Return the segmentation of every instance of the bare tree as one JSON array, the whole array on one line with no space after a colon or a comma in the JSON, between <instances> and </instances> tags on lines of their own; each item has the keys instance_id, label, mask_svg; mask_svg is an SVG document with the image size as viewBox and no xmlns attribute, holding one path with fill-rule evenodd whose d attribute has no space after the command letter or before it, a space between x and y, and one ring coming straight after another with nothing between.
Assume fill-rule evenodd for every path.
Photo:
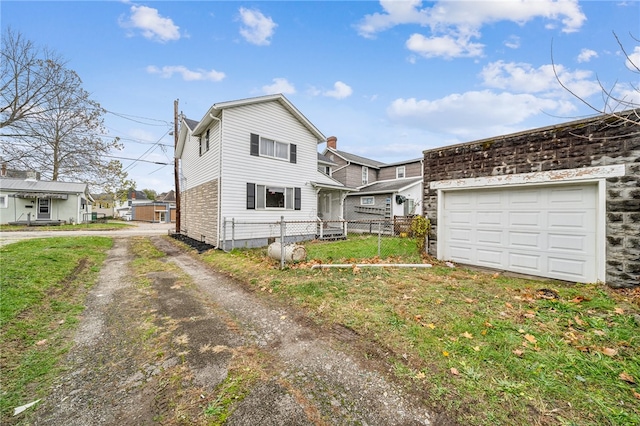
<instances>
[{"instance_id":1,"label":"bare tree","mask_svg":"<svg viewBox=\"0 0 640 426\"><path fill-rule=\"evenodd\" d=\"M123 148L117 138L104 137L103 117L106 111L82 88L82 81L75 71L68 69L63 61L46 50L39 50L29 41L9 29L3 37L2 52L2 72L0 116L0 136L3 142L1 149L3 159L14 167L39 171L45 179L82 181L103 189L114 187L112 193L122 184L128 184L120 162L107 159L111 151Z\"/></svg>"},{"instance_id":2,"label":"bare tree","mask_svg":"<svg viewBox=\"0 0 640 426\"><path fill-rule=\"evenodd\" d=\"M597 113L616 117L626 122L637 124L640 114L640 103L638 100L640 97L640 88L637 83L630 81L628 88L621 88L619 81L613 82L609 87L602 82L600 78L596 74L596 78L601 91L602 104L598 105L577 94L566 84L562 80L558 73L554 59L552 45L551 58L555 77L562 88L588 107ZM629 52L615 31L614 30L613 35L625 59L625 65L630 72L638 78L640 78L640 61L637 54L635 55ZM635 42L640 42L638 38L630 34L630 38Z\"/></svg>"}]
</instances>

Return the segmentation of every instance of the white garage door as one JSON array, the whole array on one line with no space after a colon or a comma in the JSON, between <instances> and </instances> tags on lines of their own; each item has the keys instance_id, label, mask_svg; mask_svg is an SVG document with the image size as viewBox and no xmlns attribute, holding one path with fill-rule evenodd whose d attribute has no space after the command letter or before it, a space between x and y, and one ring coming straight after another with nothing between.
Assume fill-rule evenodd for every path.
<instances>
[{"instance_id":1,"label":"white garage door","mask_svg":"<svg viewBox=\"0 0 640 426\"><path fill-rule=\"evenodd\" d=\"M595 184L575 185L549 185L530 188L486 189L464 190L444 192L442 219L440 238L444 237L441 259L463 263L577 282L597 282L596 241L596 222L597 188Z\"/></svg>"}]
</instances>

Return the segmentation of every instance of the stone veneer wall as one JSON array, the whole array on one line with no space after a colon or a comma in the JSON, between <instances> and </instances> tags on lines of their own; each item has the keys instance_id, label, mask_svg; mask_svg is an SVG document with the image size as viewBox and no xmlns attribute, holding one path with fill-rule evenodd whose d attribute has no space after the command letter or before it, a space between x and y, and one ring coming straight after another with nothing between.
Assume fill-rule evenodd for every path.
<instances>
[{"instance_id":1,"label":"stone veneer wall","mask_svg":"<svg viewBox=\"0 0 640 426\"><path fill-rule=\"evenodd\" d=\"M606 282L613 287L640 287L640 109L624 112L626 120L610 116L601 116L594 118L464 144L424 151L424 213L432 223L428 252L436 256L437 220L437 190L430 189L430 183L437 181L579 168L619 164L625 164L625 176L606 179Z\"/></svg>"},{"instance_id":2,"label":"stone veneer wall","mask_svg":"<svg viewBox=\"0 0 640 426\"><path fill-rule=\"evenodd\" d=\"M191 238L215 246L217 245L218 237L217 221L218 203L218 180L216 179L187 190L181 193L181 233L186 235Z\"/></svg>"}]
</instances>

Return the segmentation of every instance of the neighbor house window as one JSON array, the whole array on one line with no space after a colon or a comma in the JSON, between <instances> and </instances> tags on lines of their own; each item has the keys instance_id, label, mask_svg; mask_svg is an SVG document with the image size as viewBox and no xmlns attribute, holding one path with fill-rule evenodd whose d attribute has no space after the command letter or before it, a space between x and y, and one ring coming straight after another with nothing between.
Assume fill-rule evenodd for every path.
<instances>
[{"instance_id":1,"label":"neighbor house window","mask_svg":"<svg viewBox=\"0 0 640 426\"><path fill-rule=\"evenodd\" d=\"M329 166L319 166L318 169L321 172L329 176L331 176L331 167Z\"/></svg>"},{"instance_id":2,"label":"neighbor house window","mask_svg":"<svg viewBox=\"0 0 640 426\"><path fill-rule=\"evenodd\" d=\"M405 176L405 166L400 166L396 168L396 178L399 179L404 178Z\"/></svg>"},{"instance_id":3,"label":"neighbor house window","mask_svg":"<svg viewBox=\"0 0 640 426\"><path fill-rule=\"evenodd\" d=\"M368 184L368 167L366 166L362 166L362 184L364 185Z\"/></svg>"},{"instance_id":4,"label":"neighbor house window","mask_svg":"<svg viewBox=\"0 0 640 426\"><path fill-rule=\"evenodd\" d=\"M375 204L375 198L372 196L364 196L360 198L360 204L364 206L371 206Z\"/></svg>"},{"instance_id":5,"label":"neighbor house window","mask_svg":"<svg viewBox=\"0 0 640 426\"><path fill-rule=\"evenodd\" d=\"M301 210L301 188L263 185L247 183L247 209L276 209Z\"/></svg>"},{"instance_id":6,"label":"neighbor house window","mask_svg":"<svg viewBox=\"0 0 640 426\"><path fill-rule=\"evenodd\" d=\"M297 145L278 141L260 136L256 134L251 134L250 147L250 154L254 156L268 157L285 160L293 163L297 163Z\"/></svg>"},{"instance_id":7,"label":"neighbor house window","mask_svg":"<svg viewBox=\"0 0 640 426\"><path fill-rule=\"evenodd\" d=\"M210 129L207 129L207 130L203 139L202 135L200 138L200 155L202 155L208 151L210 146Z\"/></svg>"},{"instance_id":8,"label":"neighbor house window","mask_svg":"<svg viewBox=\"0 0 640 426\"><path fill-rule=\"evenodd\" d=\"M0 195L0 208L7 208L8 206L8 195Z\"/></svg>"}]
</instances>

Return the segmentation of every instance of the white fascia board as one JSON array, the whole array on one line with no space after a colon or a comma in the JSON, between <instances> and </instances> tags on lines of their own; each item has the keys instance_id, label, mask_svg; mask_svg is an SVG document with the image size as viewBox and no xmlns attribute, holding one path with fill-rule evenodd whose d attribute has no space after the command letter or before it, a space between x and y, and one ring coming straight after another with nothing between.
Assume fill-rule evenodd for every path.
<instances>
[{"instance_id":1,"label":"white fascia board","mask_svg":"<svg viewBox=\"0 0 640 426\"><path fill-rule=\"evenodd\" d=\"M509 185L519 185L553 183L561 183L573 181L581 181L625 176L625 164L619 164L617 165L602 166L583 168L538 172L471 178L436 181L430 183L430 189L443 190L477 188L491 187Z\"/></svg>"}]
</instances>

